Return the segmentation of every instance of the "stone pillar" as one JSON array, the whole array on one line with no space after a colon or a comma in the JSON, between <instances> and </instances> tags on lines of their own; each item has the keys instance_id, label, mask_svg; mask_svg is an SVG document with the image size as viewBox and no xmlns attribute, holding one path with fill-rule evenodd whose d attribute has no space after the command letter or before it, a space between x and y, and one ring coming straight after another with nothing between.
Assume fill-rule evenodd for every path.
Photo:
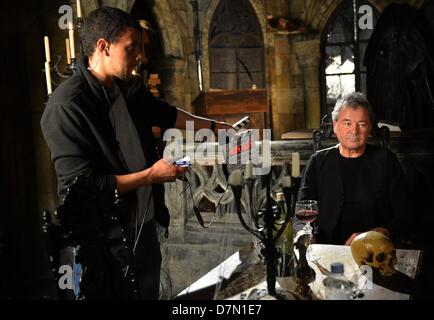
<instances>
[{"instance_id":1,"label":"stone pillar","mask_svg":"<svg viewBox=\"0 0 434 320\"><path fill-rule=\"evenodd\" d=\"M161 77L164 89L163 93L164 95L164 100L171 104L181 108L185 108L186 99L185 95L186 77L186 73L187 63L184 59L169 58L165 58L160 61L161 66L159 69L161 73Z\"/></svg>"},{"instance_id":2,"label":"stone pillar","mask_svg":"<svg viewBox=\"0 0 434 320\"><path fill-rule=\"evenodd\" d=\"M272 126L274 139L280 139L281 135L293 126L292 115L292 103L290 76L290 64L289 45L287 37L283 36L274 37L273 42L274 42L273 49L268 51L273 60L270 64L271 69L271 95L272 117Z\"/></svg>"},{"instance_id":3,"label":"stone pillar","mask_svg":"<svg viewBox=\"0 0 434 320\"><path fill-rule=\"evenodd\" d=\"M320 60L321 56L320 51L320 40L311 40L309 41L298 42L294 43L294 51L297 57L298 62L301 66L303 77L303 83L304 101L306 118L305 127L312 129L319 128L321 116L320 93Z\"/></svg>"}]
</instances>

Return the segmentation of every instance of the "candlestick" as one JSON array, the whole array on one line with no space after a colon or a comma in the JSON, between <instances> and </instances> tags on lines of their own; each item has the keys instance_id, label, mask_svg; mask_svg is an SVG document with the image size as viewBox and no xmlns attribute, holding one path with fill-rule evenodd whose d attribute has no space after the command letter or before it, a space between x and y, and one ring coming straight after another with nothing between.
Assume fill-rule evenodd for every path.
<instances>
[{"instance_id":1,"label":"candlestick","mask_svg":"<svg viewBox=\"0 0 434 320\"><path fill-rule=\"evenodd\" d=\"M47 60L47 62L45 62L45 73L46 77L47 93L49 96L52 92L51 76L50 65L50 64Z\"/></svg>"},{"instance_id":2,"label":"candlestick","mask_svg":"<svg viewBox=\"0 0 434 320\"><path fill-rule=\"evenodd\" d=\"M66 49L66 53L67 63L68 65L71 64L71 59L70 42L68 38L66 39L65 40Z\"/></svg>"},{"instance_id":3,"label":"candlestick","mask_svg":"<svg viewBox=\"0 0 434 320\"><path fill-rule=\"evenodd\" d=\"M82 17L81 2L80 0L77 0L77 18L81 18Z\"/></svg>"},{"instance_id":4,"label":"candlestick","mask_svg":"<svg viewBox=\"0 0 434 320\"><path fill-rule=\"evenodd\" d=\"M44 42L45 50L46 60L47 62L51 62L51 58L50 49L49 40L48 36L45 36L44 38Z\"/></svg>"},{"instance_id":5,"label":"candlestick","mask_svg":"<svg viewBox=\"0 0 434 320\"><path fill-rule=\"evenodd\" d=\"M289 176L285 176L281 179L281 183L282 187L286 188L290 188L292 183L291 181L291 177Z\"/></svg>"},{"instance_id":6,"label":"candlestick","mask_svg":"<svg viewBox=\"0 0 434 320\"><path fill-rule=\"evenodd\" d=\"M71 23L70 22L69 29L69 37L71 53L71 59L75 59L75 49L74 32L73 27Z\"/></svg>"},{"instance_id":7,"label":"candlestick","mask_svg":"<svg viewBox=\"0 0 434 320\"><path fill-rule=\"evenodd\" d=\"M253 166L251 162L250 161L246 164L245 173L245 179L247 179L252 178L253 174Z\"/></svg>"},{"instance_id":8,"label":"candlestick","mask_svg":"<svg viewBox=\"0 0 434 320\"><path fill-rule=\"evenodd\" d=\"M242 178L242 174L240 170L237 170L233 172L232 173L229 177L228 181L229 185L234 186L240 186L241 184Z\"/></svg>"},{"instance_id":9,"label":"candlestick","mask_svg":"<svg viewBox=\"0 0 434 320\"><path fill-rule=\"evenodd\" d=\"M292 153L292 177L299 177L300 175L300 155L297 151L296 153Z\"/></svg>"}]
</instances>

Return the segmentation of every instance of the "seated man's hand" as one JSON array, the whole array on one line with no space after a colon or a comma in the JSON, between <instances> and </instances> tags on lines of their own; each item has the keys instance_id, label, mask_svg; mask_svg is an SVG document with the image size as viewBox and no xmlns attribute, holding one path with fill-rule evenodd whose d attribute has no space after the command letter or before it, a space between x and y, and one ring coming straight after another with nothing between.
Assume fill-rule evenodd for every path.
<instances>
[{"instance_id":1,"label":"seated man's hand","mask_svg":"<svg viewBox=\"0 0 434 320\"><path fill-rule=\"evenodd\" d=\"M385 236L390 238L391 234L388 230L382 227L378 227L373 229L370 231L374 231L379 232L384 234Z\"/></svg>"},{"instance_id":2,"label":"seated man's hand","mask_svg":"<svg viewBox=\"0 0 434 320\"><path fill-rule=\"evenodd\" d=\"M346 239L345 246L350 246L352 242L357 236L361 234L362 233L353 233L347 240Z\"/></svg>"}]
</instances>

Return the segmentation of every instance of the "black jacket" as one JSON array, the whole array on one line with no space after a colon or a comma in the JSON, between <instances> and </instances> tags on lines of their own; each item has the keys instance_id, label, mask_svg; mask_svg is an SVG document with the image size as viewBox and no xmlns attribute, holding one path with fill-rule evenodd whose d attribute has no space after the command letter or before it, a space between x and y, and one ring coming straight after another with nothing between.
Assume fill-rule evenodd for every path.
<instances>
[{"instance_id":1,"label":"black jacket","mask_svg":"<svg viewBox=\"0 0 434 320\"><path fill-rule=\"evenodd\" d=\"M348 230L349 234L356 232L363 232L378 227L383 227L389 230L394 238L404 238L409 231L411 219L405 179L399 163L395 155L388 150L367 145L363 161L358 172L354 172L355 181L358 181L357 188L357 204L365 218L364 225L358 230ZM298 196L298 200L318 200L319 214L316 223L319 229L317 239L319 243L341 244L343 243L334 243L336 236L337 228L344 200L344 191L339 166L339 147L334 147L319 151L312 155L308 162ZM301 226L297 220L296 225Z\"/></svg>"},{"instance_id":2,"label":"black jacket","mask_svg":"<svg viewBox=\"0 0 434 320\"><path fill-rule=\"evenodd\" d=\"M49 99L41 120L41 126L43 134L50 150L58 181L58 196L64 195L67 187L77 175L86 175L95 179L98 189L102 192L113 194L116 187L114 175L130 173L123 162L112 125L109 118L109 106L102 90L101 83L91 75L85 66L85 62L80 62L78 71L66 81L60 85ZM166 128L174 127L177 112L176 108L161 100L154 98L145 88L141 80L128 82L116 80L125 98L128 109L135 124L142 144L148 167L152 166L157 160L157 153L151 126ZM153 190L155 210L155 219L163 226L167 228L169 224L169 214L164 202L164 190L162 185L153 185ZM131 214L137 205L137 199L134 192L125 195Z\"/></svg>"}]
</instances>

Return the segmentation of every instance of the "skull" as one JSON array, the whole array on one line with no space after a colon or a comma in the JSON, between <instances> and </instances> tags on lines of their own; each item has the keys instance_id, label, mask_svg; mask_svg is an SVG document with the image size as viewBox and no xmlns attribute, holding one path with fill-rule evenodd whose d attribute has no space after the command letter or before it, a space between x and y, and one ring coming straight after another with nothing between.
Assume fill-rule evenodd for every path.
<instances>
[{"instance_id":1,"label":"skull","mask_svg":"<svg viewBox=\"0 0 434 320\"><path fill-rule=\"evenodd\" d=\"M374 231L368 231L357 236L351 244L351 249L352 255L355 261L359 266L366 265L379 269L380 273L385 276L389 276L395 273L394 265L397 263L396 252L394 245L390 239L382 233Z\"/></svg>"}]
</instances>

